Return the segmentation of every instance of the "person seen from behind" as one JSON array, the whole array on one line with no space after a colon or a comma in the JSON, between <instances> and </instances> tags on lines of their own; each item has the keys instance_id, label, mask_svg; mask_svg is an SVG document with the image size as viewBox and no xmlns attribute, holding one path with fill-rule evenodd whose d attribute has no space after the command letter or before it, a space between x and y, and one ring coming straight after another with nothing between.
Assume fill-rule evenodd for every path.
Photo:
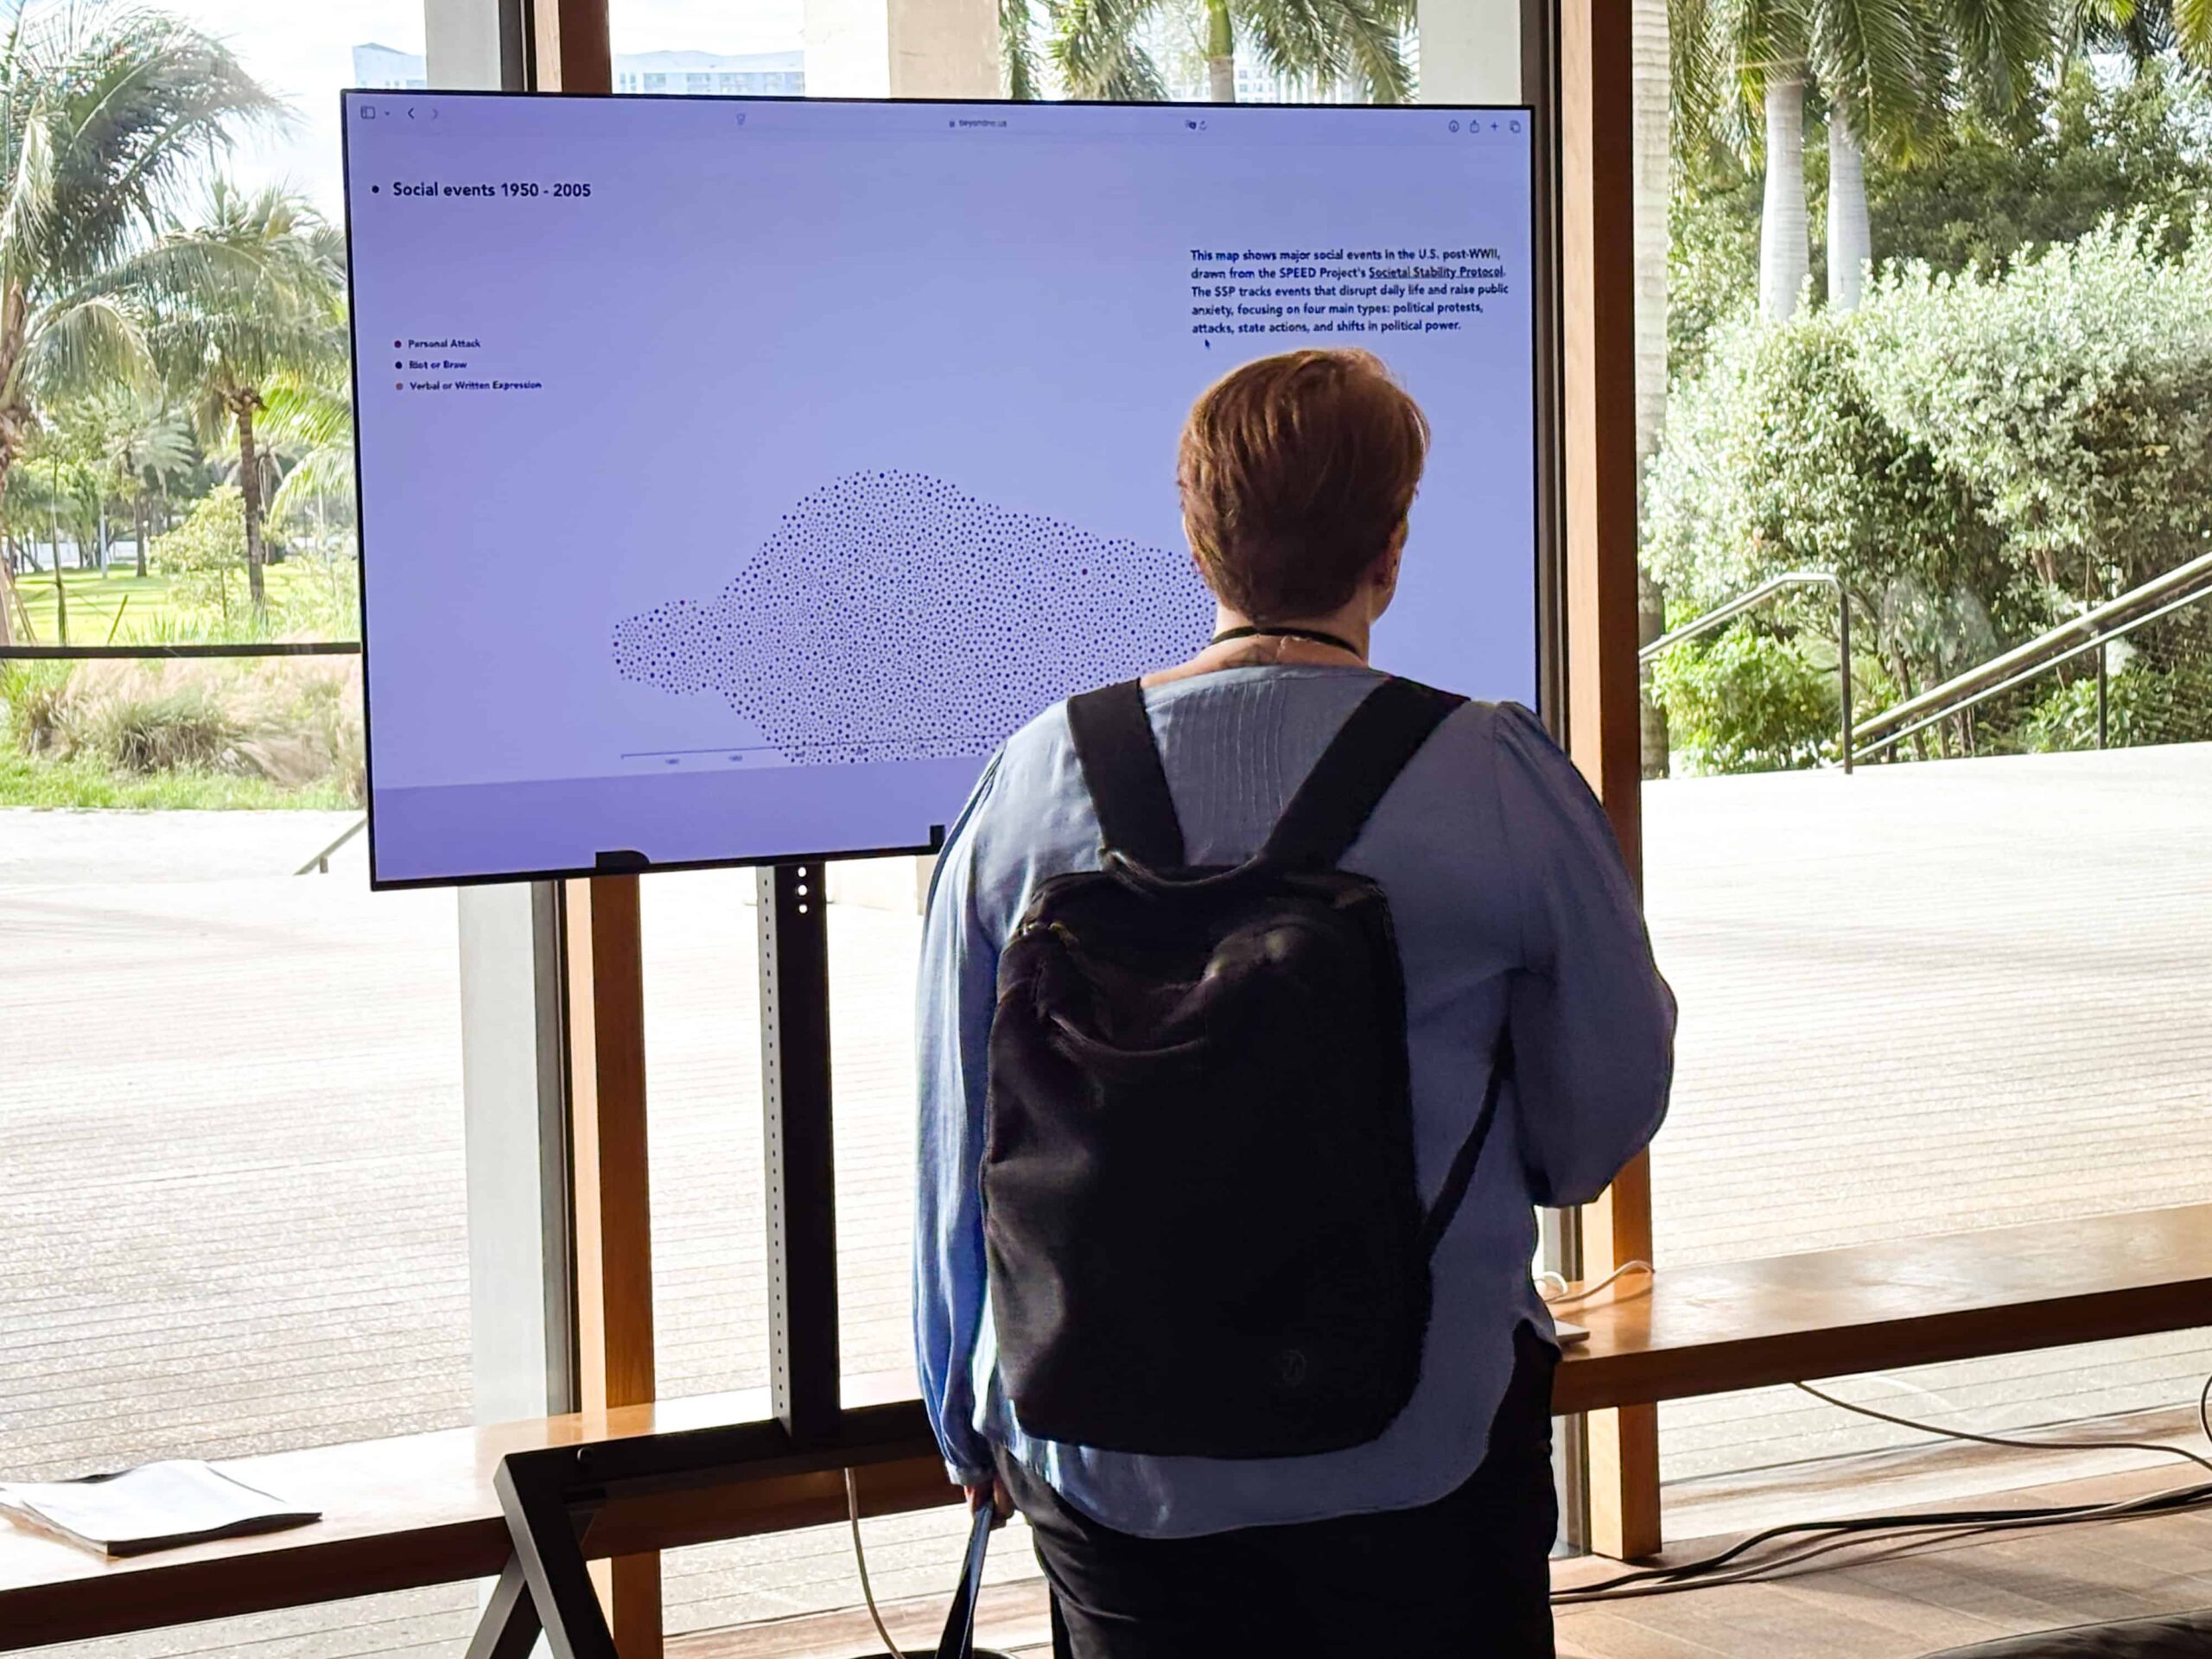
<instances>
[{"instance_id":1,"label":"person seen from behind","mask_svg":"<svg viewBox=\"0 0 2212 1659\"><path fill-rule=\"evenodd\" d=\"M1302 351L1243 365L1200 397L1181 435L1178 476L1191 550L1218 604L1216 641L1179 666L1055 706L1012 737L992 761L943 852L929 902L922 963L916 1325L922 1392L952 1480L1027 1517L1052 1593L1056 1652L1082 1659L1196 1659L1202 1655L1551 1656L1548 1557L1557 1528L1549 1446L1554 1327L1530 1279L1537 1206L1586 1203L1658 1129L1669 1098L1675 1013L1607 820L1578 772L1525 708L1471 702L1394 677L1368 658L1405 558L1482 556L1481 550L1408 546L1408 516L1427 453L1427 421L1378 359L1363 352Z\"/></svg>"}]
</instances>

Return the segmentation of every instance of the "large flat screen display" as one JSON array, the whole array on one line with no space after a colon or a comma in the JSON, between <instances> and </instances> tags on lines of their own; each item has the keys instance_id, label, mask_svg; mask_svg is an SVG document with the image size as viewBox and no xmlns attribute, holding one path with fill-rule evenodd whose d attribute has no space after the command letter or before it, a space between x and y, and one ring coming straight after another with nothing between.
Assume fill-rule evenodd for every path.
<instances>
[{"instance_id":1,"label":"large flat screen display","mask_svg":"<svg viewBox=\"0 0 2212 1659\"><path fill-rule=\"evenodd\" d=\"M1183 658L1207 639L1213 613L1182 537L1173 460L1181 419L1205 385L1245 359L1303 346L1360 346L1382 356L1427 410L1435 435L1395 605L1374 645L1377 664L1482 697L1532 700L1536 682L1531 123L1525 110L983 104L353 92L345 96L374 881L385 886L925 849L952 822L988 753L1013 730L1061 696Z\"/></svg>"}]
</instances>

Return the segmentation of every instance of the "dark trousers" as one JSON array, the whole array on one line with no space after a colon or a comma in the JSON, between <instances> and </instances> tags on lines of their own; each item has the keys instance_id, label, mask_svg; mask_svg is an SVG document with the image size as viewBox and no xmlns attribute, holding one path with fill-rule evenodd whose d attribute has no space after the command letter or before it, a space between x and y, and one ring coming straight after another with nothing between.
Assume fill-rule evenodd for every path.
<instances>
[{"instance_id":1,"label":"dark trousers","mask_svg":"<svg viewBox=\"0 0 2212 1659\"><path fill-rule=\"evenodd\" d=\"M1550 1457L1550 1390L1556 1353L1525 1325L1516 1332L1516 1365L1482 1465L1465 1484L1440 1501L1417 1508L1179 1539L1143 1539L1107 1529L1079 1513L1001 1452L1000 1471L1031 1528L1053 1601L1054 1653L1061 1659L1303 1659L1350 1655L1378 1659L1553 1659L1548 1561L1558 1525Z\"/></svg>"}]
</instances>

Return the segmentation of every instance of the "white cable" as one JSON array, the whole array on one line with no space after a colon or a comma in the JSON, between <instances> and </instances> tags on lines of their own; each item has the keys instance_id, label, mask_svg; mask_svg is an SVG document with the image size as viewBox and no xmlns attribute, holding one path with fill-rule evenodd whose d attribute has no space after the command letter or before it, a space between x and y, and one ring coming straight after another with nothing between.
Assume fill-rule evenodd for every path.
<instances>
[{"instance_id":1,"label":"white cable","mask_svg":"<svg viewBox=\"0 0 2212 1659\"><path fill-rule=\"evenodd\" d=\"M1567 1281L1557 1274L1547 1272L1536 1275L1539 1285L1547 1281L1556 1281L1560 1287L1559 1293L1548 1294L1539 1292L1548 1306L1554 1308L1572 1306L1586 1300L1609 1287L1624 1274L1634 1271L1651 1274L1656 1271L1649 1262L1639 1258L1621 1264L1603 1278L1571 1294L1567 1294Z\"/></svg>"},{"instance_id":2,"label":"white cable","mask_svg":"<svg viewBox=\"0 0 2212 1659\"><path fill-rule=\"evenodd\" d=\"M842 1471L847 1500L849 1521L860 1583L869 1615L877 1632L893 1659L906 1659L906 1656L891 1636L880 1615L872 1592L861 1530L855 1479L852 1470L849 1467Z\"/></svg>"}]
</instances>

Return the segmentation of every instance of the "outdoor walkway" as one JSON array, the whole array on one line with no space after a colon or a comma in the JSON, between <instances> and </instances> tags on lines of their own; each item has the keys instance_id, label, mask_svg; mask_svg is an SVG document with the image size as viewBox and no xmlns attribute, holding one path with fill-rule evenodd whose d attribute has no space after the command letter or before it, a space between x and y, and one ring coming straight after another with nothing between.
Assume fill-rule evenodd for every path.
<instances>
[{"instance_id":1,"label":"outdoor walkway","mask_svg":"<svg viewBox=\"0 0 2212 1659\"><path fill-rule=\"evenodd\" d=\"M329 815L68 815L0 811L0 1471L75 1473L160 1454L219 1454L457 1424L468 1415L466 1245L451 894L367 894L357 842L325 878L288 874L346 823ZM1676 1108L1655 1160L1662 1262L1722 1258L2212 1198L2212 749L2167 749L1656 785L1647 792L1653 933L1685 1009ZM669 1395L760 1383L766 1363L749 873L655 876L645 888L661 1387ZM906 1365L912 916L833 906L847 1364L855 1372ZM1723 1530L1758 1503L1865 1505L1872 1451L1915 1438L1769 1390L1671 1408L1663 1414L1671 1522L1679 1535ZM2202 1332L1847 1383L1853 1396L1982 1428L2144 1413L2171 1428L2212 1363ZM99 1655L458 1653L474 1602L461 1588L86 1645ZM671 1556L671 1628L690 1630L851 1604L856 1593L843 1538L833 1529ZM956 1516L870 1523L878 1593L899 1599L948 1585ZM1972 1485L2023 1484L2017 1461L1917 1459L1901 1465ZM1014 1540L995 1556L1001 1578L1028 1570Z\"/></svg>"}]
</instances>

